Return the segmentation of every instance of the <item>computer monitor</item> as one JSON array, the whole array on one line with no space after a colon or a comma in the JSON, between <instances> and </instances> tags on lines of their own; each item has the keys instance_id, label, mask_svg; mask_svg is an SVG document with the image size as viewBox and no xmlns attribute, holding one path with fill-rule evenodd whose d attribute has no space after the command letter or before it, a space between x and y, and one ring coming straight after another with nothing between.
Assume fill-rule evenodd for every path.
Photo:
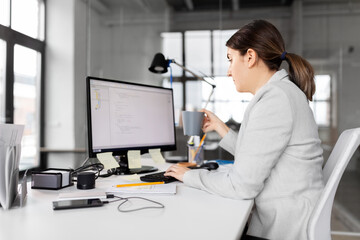
<instances>
[{"instance_id":1,"label":"computer monitor","mask_svg":"<svg viewBox=\"0 0 360 240\"><path fill-rule=\"evenodd\" d=\"M119 167L116 172L118 174L128 174L149 172L158 170L156 168L148 166L142 166L141 168L129 169L128 165L127 152L130 150L139 150L144 154L150 149L160 148L163 151L176 150L176 143L174 114L173 93L172 89L128 82L92 77L87 77L86 81L87 89L87 107L88 129L88 150L90 158L95 158L97 153L112 152L114 156L119 156Z\"/></svg>"}]
</instances>

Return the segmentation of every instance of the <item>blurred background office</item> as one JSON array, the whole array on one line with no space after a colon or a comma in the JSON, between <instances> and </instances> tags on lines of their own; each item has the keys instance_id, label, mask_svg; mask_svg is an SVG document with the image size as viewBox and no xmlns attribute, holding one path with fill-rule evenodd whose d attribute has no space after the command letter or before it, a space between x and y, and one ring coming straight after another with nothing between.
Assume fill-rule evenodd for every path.
<instances>
[{"instance_id":1,"label":"blurred background office","mask_svg":"<svg viewBox=\"0 0 360 240\"><path fill-rule=\"evenodd\" d=\"M355 0L62 0L0 0L0 122L25 124L21 165L21 170L40 167L76 167L85 159L87 146L85 79L87 75L169 87L169 73L161 75L150 73L148 69L155 53L162 52L166 58L173 59L202 76L211 76L217 86L208 108L234 128L239 128L245 109L252 95L236 93L231 79L226 77L227 63L225 42L238 28L254 19L267 19L281 31L286 43L286 50L304 56L315 68L317 91L311 104L318 125L326 159L339 135L343 130L360 126L360 1ZM334 206L333 231L344 231L348 234L334 232L334 239L359 239L360 225L360 153L358 149L346 171L338 189ZM203 107L211 90L209 85L196 79L175 65L172 67L176 125L179 149L173 154L186 155L186 150L179 120L181 109L193 110ZM230 155L217 147L218 135L207 136L206 155L207 159L231 159Z\"/></svg>"}]
</instances>

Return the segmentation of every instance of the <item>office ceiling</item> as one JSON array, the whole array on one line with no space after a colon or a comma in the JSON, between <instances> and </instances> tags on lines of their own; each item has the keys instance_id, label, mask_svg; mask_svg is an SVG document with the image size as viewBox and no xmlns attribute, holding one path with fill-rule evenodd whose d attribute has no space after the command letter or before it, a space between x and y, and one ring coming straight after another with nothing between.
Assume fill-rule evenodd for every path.
<instances>
[{"instance_id":1,"label":"office ceiling","mask_svg":"<svg viewBox=\"0 0 360 240\"><path fill-rule=\"evenodd\" d=\"M274 8L289 7L293 5L294 0L91 0L92 7L102 14L107 15L112 13L116 13L123 10L140 13L162 13L167 9L171 9L173 14L194 13L199 13L209 11L219 11L219 9L225 12L231 12L235 11L259 9ZM334 5L347 6L348 8L352 8L353 4L359 4L360 0L301 0L302 5L312 8L313 6L330 5Z\"/></svg>"},{"instance_id":2,"label":"office ceiling","mask_svg":"<svg viewBox=\"0 0 360 240\"><path fill-rule=\"evenodd\" d=\"M293 0L130 0L95 0L96 4L102 4L105 8L113 10L123 8L137 10L142 10L148 12L159 12L164 11L165 8L170 8L173 12L177 13L181 13L203 11L215 11L219 10L221 5L222 10L231 10L235 11L240 9L259 8L273 7L290 6L293 2Z\"/></svg>"},{"instance_id":3,"label":"office ceiling","mask_svg":"<svg viewBox=\"0 0 360 240\"><path fill-rule=\"evenodd\" d=\"M237 10L247 8L258 8L269 7L290 6L294 0L166 0L167 4L176 12L200 11L218 10L220 7L224 10Z\"/></svg>"}]
</instances>

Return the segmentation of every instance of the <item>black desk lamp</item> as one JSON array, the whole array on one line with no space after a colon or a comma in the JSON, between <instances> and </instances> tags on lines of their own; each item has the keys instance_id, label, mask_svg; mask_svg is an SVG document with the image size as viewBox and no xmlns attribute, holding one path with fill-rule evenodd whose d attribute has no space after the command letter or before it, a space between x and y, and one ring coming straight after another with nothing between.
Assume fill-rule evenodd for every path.
<instances>
[{"instance_id":1,"label":"black desk lamp","mask_svg":"<svg viewBox=\"0 0 360 240\"><path fill-rule=\"evenodd\" d=\"M216 86L205 79L205 78L198 75L193 72L182 65L178 63L173 59L165 59L164 55L161 53L156 53L150 66L148 70L154 73L165 73L169 70L167 70L170 65L170 63L173 63L180 67L185 71L189 72L191 74L197 79L205 82L211 86L212 86L212 90L209 96L204 108L206 108L208 104Z\"/></svg>"}]
</instances>

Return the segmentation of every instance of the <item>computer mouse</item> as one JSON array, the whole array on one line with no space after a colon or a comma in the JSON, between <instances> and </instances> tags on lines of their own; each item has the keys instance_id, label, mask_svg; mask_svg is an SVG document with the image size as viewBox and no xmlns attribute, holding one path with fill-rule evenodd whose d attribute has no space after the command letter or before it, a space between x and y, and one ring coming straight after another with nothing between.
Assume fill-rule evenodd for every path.
<instances>
[{"instance_id":1,"label":"computer mouse","mask_svg":"<svg viewBox=\"0 0 360 240\"><path fill-rule=\"evenodd\" d=\"M199 168L201 168L209 170L215 170L219 167L218 163L214 162L206 162L208 163L203 163L202 166L201 164Z\"/></svg>"}]
</instances>

